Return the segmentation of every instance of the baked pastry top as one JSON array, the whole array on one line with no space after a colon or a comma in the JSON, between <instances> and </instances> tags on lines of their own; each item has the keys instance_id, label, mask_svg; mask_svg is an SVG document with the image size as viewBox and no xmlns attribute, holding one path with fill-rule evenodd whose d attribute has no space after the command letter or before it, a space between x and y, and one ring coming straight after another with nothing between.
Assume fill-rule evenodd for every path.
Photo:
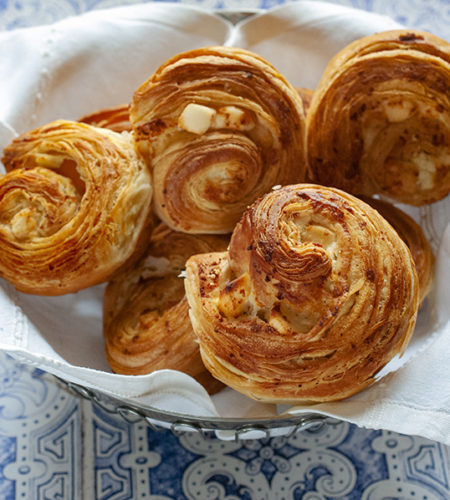
<instances>
[{"instance_id":1,"label":"baked pastry top","mask_svg":"<svg viewBox=\"0 0 450 500\"><path fill-rule=\"evenodd\" d=\"M103 329L107 361L115 373L138 375L161 369L177 369L194 377L212 394L227 385L255 399L276 403L296 403L338 400L353 395L373 383L380 371L394 356L402 354L412 336L418 309L431 287L434 255L419 224L390 203L369 197L375 194L418 206L438 201L450 193L450 44L425 32L397 30L369 36L350 44L330 62L317 89L295 88L267 61L250 51L232 47L207 47L178 54L161 65L135 92L130 103L97 111L75 121L59 120L18 136L4 151L5 176L0 177L0 274L22 292L57 296L108 281L103 302ZM156 215L163 221L152 233ZM179 278L186 266L186 279Z\"/></svg>"},{"instance_id":2,"label":"baked pastry top","mask_svg":"<svg viewBox=\"0 0 450 500\"><path fill-rule=\"evenodd\" d=\"M229 238L224 236L208 235L192 235L173 231L163 223L158 225L152 234L150 245L142 259L132 268L118 274L106 287L104 297L104 310L103 319L106 357L113 371L124 374L145 374L158 369L174 369L187 373L195 378L212 394L224 386L211 376L202 363L199 350L189 318L187 302L184 289L184 281L179 275L184 269L187 258L194 254L227 249Z\"/></svg>"},{"instance_id":3,"label":"baked pastry top","mask_svg":"<svg viewBox=\"0 0 450 500\"><path fill-rule=\"evenodd\" d=\"M129 119L129 104L123 104L115 107L98 110L92 113L90 113L79 118L78 121L102 128L107 128L120 133L125 131L130 132L131 130L131 125Z\"/></svg>"},{"instance_id":4,"label":"baked pastry top","mask_svg":"<svg viewBox=\"0 0 450 500\"><path fill-rule=\"evenodd\" d=\"M421 304L430 291L433 283L435 258L432 248L421 227L415 220L402 210L385 200L363 197L362 200L369 204L374 208L391 224L398 234L408 247L412 255L415 265L418 277L419 291L419 301Z\"/></svg>"},{"instance_id":5,"label":"baked pastry top","mask_svg":"<svg viewBox=\"0 0 450 500\"><path fill-rule=\"evenodd\" d=\"M164 63L134 94L130 109L130 117L138 146L151 168L154 187L154 209L158 216L175 230L194 233L230 233L247 205L275 185L304 181L306 171L304 155L304 113L301 99L297 92L277 70L261 57L245 50L231 47L207 47L179 54Z\"/></svg>"},{"instance_id":6,"label":"baked pastry top","mask_svg":"<svg viewBox=\"0 0 450 500\"><path fill-rule=\"evenodd\" d=\"M417 275L411 253L395 231L378 212L362 201L342 191L317 185L303 184L283 187L266 194L247 210L233 232L228 252L193 256L187 261L185 285L193 327L198 338L204 363L214 376L238 391L258 400L291 403L338 400L354 394L373 382L377 374L395 355L403 352L412 334L419 304Z\"/></svg>"},{"instance_id":7,"label":"baked pastry top","mask_svg":"<svg viewBox=\"0 0 450 500\"><path fill-rule=\"evenodd\" d=\"M308 160L313 181L319 184L337 187L357 195L382 194L403 203L419 206L440 200L450 193L450 43L426 32L405 30L395 30L376 34L359 39L342 50L330 61L313 96L307 119L307 138Z\"/></svg>"},{"instance_id":8,"label":"baked pastry top","mask_svg":"<svg viewBox=\"0 0 450 500\"><path fill-rule=\"evenodd\" d=\"M300 87L296 87L296 90L302 100L304 110L306 115L308 111L311 104L314 93L314 90L308 88Z\"/></svg>"},{"instance_id":9,"label":"baked pastry top","mask_svg":"<svg viewBox=\"0 0 450 500\"><path fill-rule=\"evenodd\" d=\"M137 154L130 134L122 134L76 122L59 120L19 136L4 151L3 163L8 172L0 178L0 274L22 292L46 295L57 295L77 291L104 281L129 260L144 244L148 244L152 193L151 179L147 167Z\"/></svg>"}]
</instances>

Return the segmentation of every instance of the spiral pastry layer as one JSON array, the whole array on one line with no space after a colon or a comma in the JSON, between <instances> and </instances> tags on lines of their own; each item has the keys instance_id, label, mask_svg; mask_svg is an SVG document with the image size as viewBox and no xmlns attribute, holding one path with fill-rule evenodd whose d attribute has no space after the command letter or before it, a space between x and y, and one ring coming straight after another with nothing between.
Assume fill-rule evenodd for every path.
<instances>
[{"instance_id":1,"label":"spiral pastry layer","mask_svg":"<svg viewBox=\"0 0 450 500\"><path fill-rule=\"evenodd\" d=\"M129 104L123 104L115 107L99 110L79 118L78 121L102 128L107 128L120 133L125 131L130 132L132 128L129 119Z\"/></svg>"},{"instance_id":2,"label":"spiral pastry layer","mask_svg":"<svg viewBox=\"0 0 450 500\"><path fill-rule=\"evenodd\" d=\"M416 206L428 204L444 198L450 191L450 43L426 32L395 30L362 38L346 47L331 60L314 94L307 120L307 139L308 159L314 182L324 185L334 186L357 195L383 194L398 201Z\"/></svg>"},{"instance_id":3,"label":"spiral pastry layer","mask_svg":"<svg viewBox=\"0 0 450 500\"><path fill-rule=\"evenodd\" d=\"M408 247L412 255L415 265L418 277L419 289L419 301L421 304L430 291L433 283L434 268L435 258L431 247L420 225L416 223L414 219L394 205L383 200L365 197L364 196L363 200L377 210L393 227Z\"/></svg>"},{"instance_id":4,"label":"spiral pastry layer","mask_svg":"<svg viewBox=\"0 0 450 500\"><path fill-rule=\"evenodd\" d=\"M308 111L311 104L314 93L314 90L302 87L296 87L296 90L300 97L302 101L305 114L306 115Z\"/></svg>"},{"instance_id":5,"label":"spiral pastry layer","mask_svg":"<svg viewBox=\"0 0 450 500\"><path fill-rule=\"evenodd\" d=\"M281 74L262 58L245 50L229 47L210 47L191 51L177 55L165 63L135 92L130 109L130 116L139 148L147 159L153 174L155 211L160 218L175 230L194 233L230 233L247 206L273 186L296 182L303 182L305 173L304 136L304 114L301 98Z\"/></svg>"},{"instance_id":6,"label":"spiral pastry layer","mask_svg":"<svg viewBox=\"0 0 450 500\"><path fill-rule=\"evenodd\" d=\"M131 269L116 276L106 287L104 298L104 332L106 357L113 371L118 373L135 375L144 374L160 369L174 369L187 373L196 379L212 394L224 386L212 377L203 364L189 317L188 306L184 289L184 281L179 275L184 269L187 258L194 254L227 249L229 237L210 235L191 235L173 231L164 224L160 224L153 232L150 245L144 257Z\"/></svg>"},{"instance_id":7,"label":"spiral pastry layer","mask_svg":"<svg viewBox=\"0 0 450 500\"><path fill-rule=\"evenodd\" d=\"M144 162L137 155L130 134L121 134L72 121L55 121L33 131L21 135L5 148L3 162L8 172L0 178L0 274L22 292L46 295L58 295L79 290L106 280L149 240L146 232L150 223L152 189L150 175Z\"/></svg>"},{"instance_id":8,"label":"spiral pastry layer","mask_svg":"<svg viewBox=\"0 0 450 500\"><path fill-rule=\"evenodd\" d=\"M377 211L353 196L339 190L316 185L304 184L285 187L267 194L248 209L234 230L228 252L194 256L187 261L186 289L192 323L200 344L203 361L213 375L238 391L258 400L293 403L338 400L358 392L373 382L376 375L396 354L402 354L412 334L418 309L418 288L415 267L409 250L394 230Z\"/></svg>"}]
</instances>

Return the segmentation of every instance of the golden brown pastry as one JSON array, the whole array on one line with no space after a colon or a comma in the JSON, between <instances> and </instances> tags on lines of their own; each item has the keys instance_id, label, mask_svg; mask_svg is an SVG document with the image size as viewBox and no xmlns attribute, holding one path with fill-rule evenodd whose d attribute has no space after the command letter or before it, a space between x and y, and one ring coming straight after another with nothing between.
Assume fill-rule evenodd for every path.
<instances>
[{"instance_id":1,"label":"golden brown pastry","mask_svg":"<svg viewBox=\"0 0 450 500\"><path fill-rule=\"evenodd\" d=\"M229 241L229 237L209 235L190 235L173 231L164 224L160 224L155 230L145 256L133 269L118 275L106 287L104 298L104 332L106 357L114 372L135 375L148 373L160 369L174 369L187 373L195 378L212 394L224 386L211 376L202 363L198 345L190 322L184 288L184 281L179 275L184 269L187 258L197 253L225 250Z\"/></svg>"},{"instance_id":2,"label":"golden brown pastry","mask_svg":"<svg viewBox=\"0 0 450 500\"><path fill-rule=\"evenodd\" d=\"M296 87L296 90L300 97L301 97L304 109L305 115L306 115L311 104L312 99L314 94L314 91L310 89L301 87Z\"/></svg>"},{"instance_id":3,"label":"golden brown pastry","mask_svg":"<svg viewBox=\"0 0 450 500\"><path fill-rule=\"evenodd\" d=\"M131 131L131 125L129 119L129 104L123 104L116 107L99 110L79 118L78 121L103 128L107 128L116 132Z\"/></svg>"},{"instance_id":4,"label":"golden brown pastry","mask_svg":"<svg viewBox=\"0 0 450 500\"><path fill-rule=\"evenodd\" d=\"M309 163L314 182L339 188L358 195L383 194L398 201L416 206L428 204L444 198L450 191L450 43L423 31L395 30L369 36L354 42L337 54L330 62L314 94L307 120L307 143Z\"/></svg>"},{"instance_id":5,"label":"golden brown pastry","mask_svg":"<svg viewBox=\"0 0 450 500\"><path fill-rule=\"evenodd\" d=\"M199 340L203 362L213 375L238 391L258 400L291 403L338 400L356 393L372 383L377 373L397 354L402 354L412 334L418 309L418 288L416 271L410 252L393 228L378 212L360 200L340 190L307 184L284 187L268 193L247 210L233 232L228 252L192 256L187 263L185 284L193 328Z\"/></svg>"},{"instance_id":6,"label":"golden brown pastry","mask_svg":"<svg viewBox=\"0 0 450 500\"><path fill-rule=\"evenodd\" d=\"M46 295L58 295L79 290L104 281L131 258L150 237L146 232L150 221L152 189L150 176L146 165L137 155L130 134L120 134L81 123L61 120L50 123L18 137L5 149L3 161L8 173L0 178L0 274L22 292Z\"/></svg>"},{"instance_id":7,"label":"golden brown pastry","mask_svg":"<svg viewBox=\"0 0 450 500\"><path fill-rule=\"evenodd\" d=\"M419 301L421 304L429 292L431 288L433 280L434 264L435 260L433 251L420 225L416 223L414 219L404 212L390 203L379 199L364 197L363 200L377 210L393 227L408 247L414 260L418 277L419 289Z\"/></svg>"},{"instance_id":8,"label":"golden brown pastry","mask_svg":"<svg viewBox=\"0 0 450 500\"><path fill-rule=\"evenodd\" d=\"M151 166L154 188L154 204L157 215L173 229L191 233L226 233L231 231L246 207L258 197L276 185L303 181L305 173L304 148L304 113L301 99L295 90L277 70L259 56L244 50L230 47L210 47L179 54L166 62L135 92L130 109L130 116L139 148Z\"/></svg>"}]
</instances>

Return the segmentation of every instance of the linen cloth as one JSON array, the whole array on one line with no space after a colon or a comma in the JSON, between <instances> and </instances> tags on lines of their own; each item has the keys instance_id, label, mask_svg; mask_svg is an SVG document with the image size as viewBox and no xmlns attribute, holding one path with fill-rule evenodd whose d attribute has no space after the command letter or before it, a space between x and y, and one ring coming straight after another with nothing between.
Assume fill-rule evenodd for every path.
<instances>
[{"instance_id":1,"label":"linen cloth","mask_svg":"<svg viewBox=\"0 0 450 500\"><path fill-rule=\"evenodd\" d=\"M217 15L190 7L172 4L147 4L92 12L47 26L17 30L0 34L0 91L4 97L0 105L0 148L6 147L15 135L59 118L74 119L93 111L130 101L133 91L165 60L178 52L207 45L232 45L247 48L264 56L296 86L314 88L330 58L340 49L352 41L365 35L400 26L389 18L336 5L305 0L269 11L233 26ZM60 297L41 297L23 294L4 281L0 280L0 348L20 359L33 364L66 380L144 405L195 416L271 417L284 413L321 413L347 420L362 427L379 428L420 436L450 444L450 292L447 288L450 278L450 199L420 209L401 206L421 224L437 254L436 277L433 290L421 309L413 338L404 356L388 364L375 385L344 401L291 408L254 402L230 389L226 389L211 399L203 388L187 375L171 370L164 370L141 376L125 376L111 373L104 356L101 318L103 285Z\"/></svg>"}]
</instances>

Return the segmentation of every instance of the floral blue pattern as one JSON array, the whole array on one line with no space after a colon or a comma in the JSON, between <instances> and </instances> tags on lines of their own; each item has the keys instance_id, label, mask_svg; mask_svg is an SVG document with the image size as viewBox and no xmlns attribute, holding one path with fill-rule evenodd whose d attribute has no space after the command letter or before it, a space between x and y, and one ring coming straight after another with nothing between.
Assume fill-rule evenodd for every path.
<instances>
[{"instance_id":1,"label":"floral blue pattern","mask_svg":"<svg viewBox=\"0 0 450 500\"><path fill-rule=\"evenodd\" d=\"M3 354L1 359L0 388L0 447L1 451L0 470L0 490L2 499L29 498L31 490L39 498L75 498L73 492L81 489L81 450L79 444L81 425L80 402L63 391L45 374L41 370L25 367Z\"/></svg>"},{"instance_id":2,"label":"floral blue pattern","mask_svg":"<svg viewBox=\"0 0 450 500\"><path fill-rule=\"evenodd\" d=\"M0 426L0 498L6 500L21 499L124 499L182 500L186 499L257 500L327 500L331 499L360 500L404 499L443 500L450 498L450 448L439 443L417 437L405 436L388 431L362 429L345 422L336 422L288 436L238 441L222 441L213 436L194 433L175 434L168 430L157 431L140 422L130 423L88 401L75 398L42 371L22 365L1 353Z\"/></svg>"},{"instance_id":3,"label":"floral blue pattern","mask_svg":"<svg viewBox=\"0 0 450 500\"><path fill-rule=\"evenodd\" d=\"M131 423L86 400L72 396L48 374L21 364L4 354L0 354L0 500L65 499L147 499L160 500L209 499L232 500L338 500L390 500L397 499L445 500L450 498L450 447L418 437L405 436L382 430L362 429L344 422L332 423L288 436L233 442L193 433L176 434L167 430L155 430L142 422ZM42 1L0 0L0 29L5 30L46 23L94 9L137 3L132 0L84 0ZM393 2L381 0L333 0L338 3L388 15L408 26L427 29L445 38L450 39L450 4L448 0L404 0ZM183 0L179 2L207 8L243 9L241 0ZM244 9L269 8L287 2L280 0L247 0Z\"/></svg>"}]
</instances>

